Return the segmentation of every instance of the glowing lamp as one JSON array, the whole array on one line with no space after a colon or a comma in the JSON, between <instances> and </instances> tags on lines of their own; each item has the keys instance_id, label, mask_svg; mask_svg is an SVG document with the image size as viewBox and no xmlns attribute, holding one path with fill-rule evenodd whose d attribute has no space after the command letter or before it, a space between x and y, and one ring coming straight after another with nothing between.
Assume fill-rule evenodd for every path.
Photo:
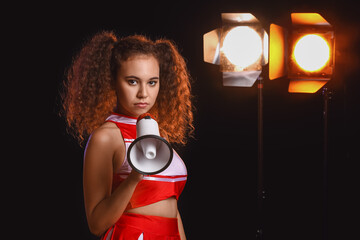
<instances>
[{"instance_id":1,"label":"glowing lamp","mask_svg":"<svg viewBox=\"0 0 360 240\"><path fill-rule=\"evenodd\" d=\"M220 65L220 69L223 74L223 85L226 86L251 87L259 76L263 65L267 64L268 60L268 36L258 20L251 13L222 13L222 27L204 34L204 61L210 63Z\"/></svg>"},{"instance_id":2,"label":"glowing lamp","mask_svg":"<svg viewBox=\"0 0 360 240\"><path fill-rule=\"evenodd\" d=\"M330 80L333 73L334 65L334 52L335 47L334 42L334 32L331 25L320 15L316 13L291 13L292 26L289 31L275 24L270 24L270 45L269 78L272 80L285 76L290 77L289 92L294 93L298 92L307 93L312 93L316 92Z\"/></svg>"},{"instance_id":3,"label":"glowing lamp","mask_svg":"<svg viewBox=\"0 0 360 240\"><path fill-rule=\"evenodd\" d=\"M261 58L262 52L262 40L259 34L254 30L246 26L240 26L232 29L228 32L224 39L223 44L222 51L225 57L235 66L240 69L244 69L249 66L253 64Z\"/></svg>"},{"instance_id":4,"label":"glowing lamp","mask_svg":"<svg viewBox=\"0 0 360 240\"><path fill-rule=\"evenodd\" d=\"M320 71L328 62L330 58L330 49L328 44L325 39L318 35L314 34L309 34L300 38L296 44L295 44L293 53L293 57L295 61L299 66L301 68L305 71L311 72Z\"/></svg>"}]
</instances>

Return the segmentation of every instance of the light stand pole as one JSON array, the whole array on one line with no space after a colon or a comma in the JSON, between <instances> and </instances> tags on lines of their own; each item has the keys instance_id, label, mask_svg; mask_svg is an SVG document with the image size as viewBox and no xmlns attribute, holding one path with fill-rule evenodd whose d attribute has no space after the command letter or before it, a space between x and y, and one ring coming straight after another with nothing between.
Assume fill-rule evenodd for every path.
<instances>
[{"instance_id":1,"label":"light stand pole","mask_svg":"<svg viewBox=\"0 0 360 240\"><path fill-rule=\"evenodd\" d=\"M328 168L328 105L329 101L332 97L332 91L327 88L328 87L323 87L322 92L324 104L323 107L323 128L324 126L323 133L323 138L324 136L323 143L323 239L326 240L328 239L328 218L327 220L328 214L327 215L328 207L328 176L327 172Z\"/></svg>"},{"instance_id":2,"label":"light stand pole","mask_svg":"<svg viewBox=\"0 0 360 240\"><path fill-rule=\"evenodd\" d=\"M265 198L265 192L263 184L263 80L262 76L259 76L257 85L258 91L258 180L257 184L258 216L258 224L256 234L256 238L260 240L264 239L263 238L263 201Z\"/></svg>"}]
</instances>

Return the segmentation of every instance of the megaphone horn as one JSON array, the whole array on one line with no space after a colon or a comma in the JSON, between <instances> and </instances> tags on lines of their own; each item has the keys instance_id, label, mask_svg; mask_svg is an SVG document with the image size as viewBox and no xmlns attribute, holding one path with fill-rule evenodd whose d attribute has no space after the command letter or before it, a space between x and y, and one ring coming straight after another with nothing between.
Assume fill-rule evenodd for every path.
<instances>
[{"instance_id":1,"label":"megaphone horn","mask_svg":"<svg viewBox=\"0 0 360 240\"><path fill-rule=\"evenodd\" d=\"M140 173L145 175L149 175L156 174L165 170L170 164L172 160L173 156L173 151L171 146L168 141L161 137L160 136L158 123L154 119L148 112L139 116L137 122L136 127L137 133L137 137L130 145L127 154L127 158L130 165L133 169Z\"/></svg>"}]
</instances>

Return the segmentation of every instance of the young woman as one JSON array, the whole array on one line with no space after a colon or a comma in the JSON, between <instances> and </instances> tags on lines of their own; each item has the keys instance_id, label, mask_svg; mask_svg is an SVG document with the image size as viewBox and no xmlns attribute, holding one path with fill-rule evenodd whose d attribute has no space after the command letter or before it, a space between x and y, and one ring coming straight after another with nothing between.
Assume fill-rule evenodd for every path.
<instances>
[{"instance_id":1,"label":"young woman","mask_svg":"<svg viewBox=\"0 0 360 240\"><path fill-rule=\"evenodd\" d=\"M177 206L177 200L184 187L187 176L186 168L180 157L174 151L174 157L169 167L158 175L144 176L130 168L127 159L127 150L130 144L136 137L136 125L137 117L148 112L157 120L161 135L171 143L184 144L193 131L193 119L189 76L185 62L172 42L163 38L154 42L145 37L136 35L118 39L113 32L102 32L94 36L82 49L69 68L63 98L64 113L70 130L82 144L90 134L85 151L83 177L85 207L89 229L94 234L106 239L186 239L180 215Z\"/></svg>"}]
</instances>

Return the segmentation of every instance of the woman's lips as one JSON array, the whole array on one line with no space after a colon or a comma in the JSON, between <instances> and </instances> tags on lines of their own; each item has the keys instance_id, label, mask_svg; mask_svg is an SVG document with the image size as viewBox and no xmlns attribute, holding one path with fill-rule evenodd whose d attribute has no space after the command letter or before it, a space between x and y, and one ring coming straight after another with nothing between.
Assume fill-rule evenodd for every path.
<instances>
[{"instance_id":1,"label":"woman's lips","mask_svg":"<svg viewBox=\"0 0 360 240\"><path fill-rule=\"evenodd\" d=\"M137 103L134 105L140 108L146 108L148 105L148 103Z\"/></svg>"}]
</instances>

